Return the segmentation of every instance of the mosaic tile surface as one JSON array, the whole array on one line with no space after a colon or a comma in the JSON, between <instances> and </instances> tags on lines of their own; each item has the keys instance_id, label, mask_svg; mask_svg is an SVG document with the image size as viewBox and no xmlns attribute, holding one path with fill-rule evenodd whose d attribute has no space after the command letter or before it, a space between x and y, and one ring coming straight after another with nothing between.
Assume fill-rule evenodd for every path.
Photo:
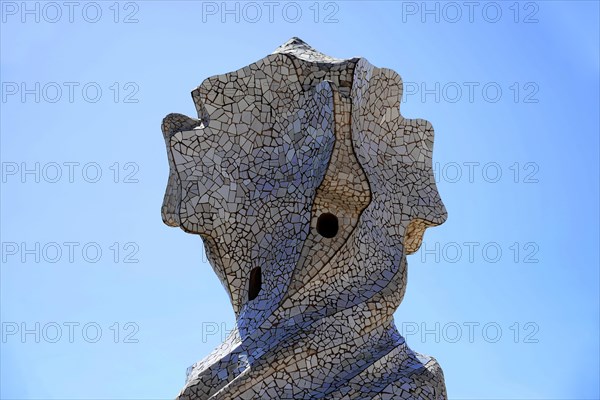
<instances>
[{"instance_id":1,"label":"mosaic tile surface","mask_svg":"<svg viewBox=\"0 0 600 400\"><path fill-rule=\"evenodd\" d=\"M410 350L394 325L393 314L401 302L406 288L407 268L405 255L417 251L426 228L444 223L447 214L435 184L432 169L433 127L423 119L406 119L399 113L403 82L395 71L375 67L363 58L336 59L318 52L295 37L264 58L237 71L208 78L192 94L199 118L170 113L161 123L171 171L162 209L163 222L202 237L210 263L228 294L236 316L236 327L225 341L209 355L189 368L186 384L177 399L447 399L443 373L435 359Z\"/></svg>"}]
</instances>

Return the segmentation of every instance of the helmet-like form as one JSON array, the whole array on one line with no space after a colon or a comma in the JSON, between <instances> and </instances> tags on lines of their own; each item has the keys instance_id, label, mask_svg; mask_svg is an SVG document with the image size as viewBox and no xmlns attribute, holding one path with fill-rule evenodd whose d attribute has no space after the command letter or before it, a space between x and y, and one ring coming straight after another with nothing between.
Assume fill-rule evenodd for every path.
<instances>
[{"instance_id":1,"label":"helmet-like form","mask_svg":"<svg viewBox=\"0 0 600 400\"><path fill-rule=\"evenodd\" d=\"M209 78L192 92L199 119L171 113L164 119L162 127L169 157L170 175L162 210L164 223L201 235L211 264L229 295L236 317L236 327L224 343L205 359L191 367L180 399L331 398L414 398L445 399L443 373L434 359L411 351L393 324L393 314L402 300L406 285L406 255L418 250L426 227L442 224L447 216L436 187L431 166L433 128L428 121L401 117L402 80L393 70L376 68L362 58L339 60L319 53L295 37L267 57L234 72Z\"/></svg>"}]
</instances>

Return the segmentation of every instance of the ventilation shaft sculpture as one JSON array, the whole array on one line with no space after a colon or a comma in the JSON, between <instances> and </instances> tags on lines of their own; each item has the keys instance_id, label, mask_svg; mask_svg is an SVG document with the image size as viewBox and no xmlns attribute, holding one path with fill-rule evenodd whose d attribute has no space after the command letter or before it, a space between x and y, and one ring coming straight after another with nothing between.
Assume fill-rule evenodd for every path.
<instances>
[{"instance_id":1,"label":"ventilation shaft sculpture","mask_svg":"<svg viewBox=\"0 0 600 400\"><path fill-rule=\"evenodd\" d=\"M227 292L236 315L236 326L227 339L207 357L190 368L180 399L447 399L443 374L435 359L410 350L394 325L393 314L404 296L407 274L406 255L419 249L425 229L445 222L446 212L435 185L431 164L434 128L423 119L405 119L400 113L402 78L392 70L374 67L363 58L337 59L321 54L295 37L266 57L234 72L207 78L192 94L199 118L170 113L162 122L171 172L162 209L163 222L201 236L211 265Z\"/></svg>"}]
</instances>

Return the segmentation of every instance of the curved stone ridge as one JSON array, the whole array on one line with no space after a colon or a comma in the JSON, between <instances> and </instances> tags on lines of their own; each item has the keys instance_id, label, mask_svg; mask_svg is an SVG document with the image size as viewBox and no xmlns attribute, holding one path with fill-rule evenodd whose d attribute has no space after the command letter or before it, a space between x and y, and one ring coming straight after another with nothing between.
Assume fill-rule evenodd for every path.
<instances>
[{"instance_id":1,"label":"curved stone ridge","mask_svg":"<svg viewBox=\"0 0 600 400\"><path fill-rule=\"evenodd\" d=\"M169 158L170 175L162 210L163 222L202 236L209 261L229 296L236 316L236 327L222 345L188 370L188 378L178 399L332 399L446 399L443 372L434 359L411 351L394 325L393 316L403 297L406 285L406 255L418 250L426 227L442 224L447 217L432 174L433 129L429 121L405 119L400 113L402 79L392 70L374 67L363 58L335 59L321 53L294 37L270 55L237 71L208 78L192 94L199 118L170 113L161 124Z\"/></svg>"}]
</instances>

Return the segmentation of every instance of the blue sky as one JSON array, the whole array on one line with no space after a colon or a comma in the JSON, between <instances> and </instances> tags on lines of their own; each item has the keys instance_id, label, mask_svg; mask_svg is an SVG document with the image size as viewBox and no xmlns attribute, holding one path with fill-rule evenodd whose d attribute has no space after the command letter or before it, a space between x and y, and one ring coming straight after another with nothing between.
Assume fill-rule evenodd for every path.
<instances>
[{"instance_id":1,"label":"blue sky","mask_svg":"<svg viewBox=\"0 0 600 400\"><path fill-rule=\"evenodd\" d=\"M170 111L196 115L189 91L211 75L231 71L264 57L294 35L321 51L341 59L361 55L377 66L395 69L405 81L405 95L400 111L408 118L427 118L435 127L434 163L440 193L450 215L445 225L427 231L422 250L408 257L409 281L405 298L394 317L412 349L435 356L443 367L451 399L598 399L599 387L599 7L596 1L482 2L312 2L238 3L171 1L44 3L2 1L1 46L1 295L1 399L172 399L183 385L186 368L209 353L235 323L226 294L206 261L199 238L161 224L160 208L169 170L159 124Z\"/></svg>"}]
</instances>

